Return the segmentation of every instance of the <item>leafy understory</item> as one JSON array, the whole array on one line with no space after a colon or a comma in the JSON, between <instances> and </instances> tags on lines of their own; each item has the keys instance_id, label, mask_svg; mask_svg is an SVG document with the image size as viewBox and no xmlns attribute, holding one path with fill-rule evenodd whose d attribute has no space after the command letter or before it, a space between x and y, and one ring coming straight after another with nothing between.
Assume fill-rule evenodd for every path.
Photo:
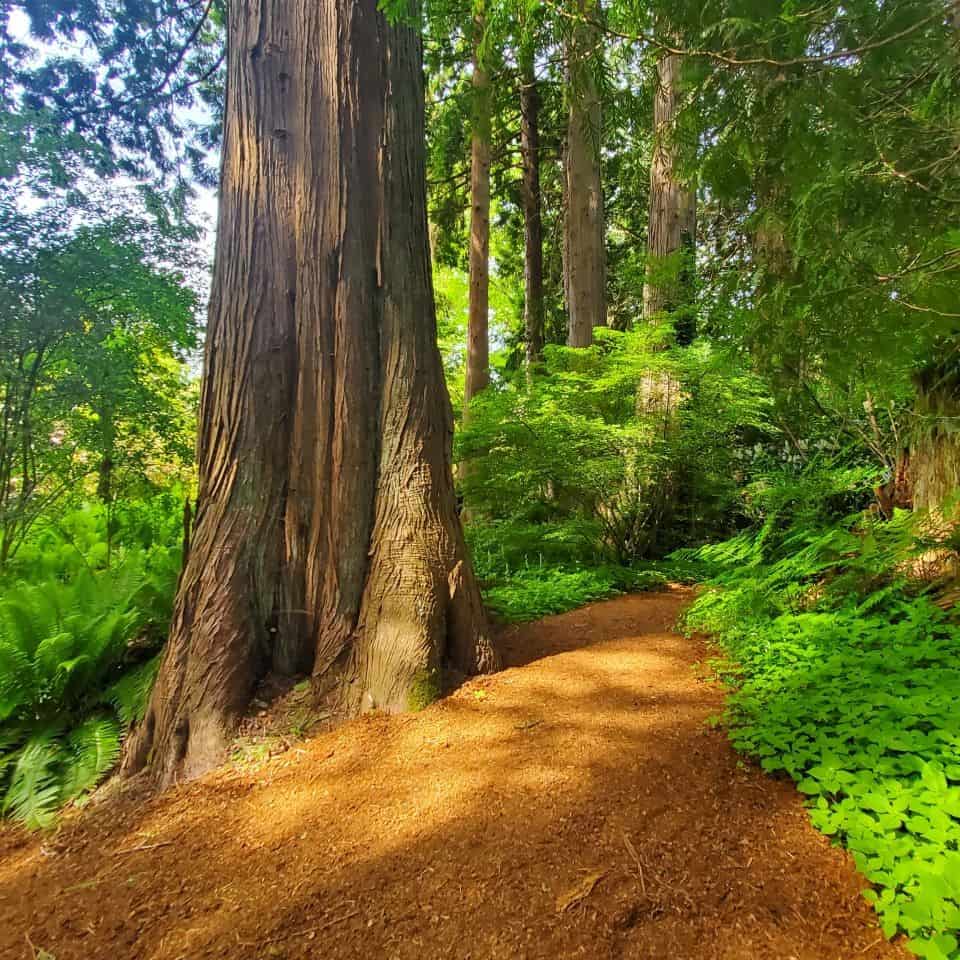
<instances>
[{"instance_id":1,"label":"leafy understory","mask_svg":"<svg viewBox=\"0 0 960 960\"><path fill-rule=\"evenodd\" d=\"M907 933L914 954L933 960L950 960L959 956L957 933L960 928L960 646L960 629L917 585L897 576L890 559L916 537L917 525L902 516L889 525L859 518L826 528L770 522L759 531L699 552L700 560L714 565L712 584L687 615L687 628L714 631L728 659L719 672L734 688L724 717L734 747L756 758L766 772L788 774L809 799L811 821L819 830L843 843L873 887L864 893L879 913L885 936Z\"/></svg>"},{"instance_id":2,"label":"leafy understory","mask_svg":"<svg viewBox=\"0 0 960 960\"><path fill-rule=\"evenodd\" d=\"M657 569L631 568L607 565L580 569L544 568L530 567L505 575L487 586L484 595L488 608L501 619L512 622L524 622L566 612L593 602L621 594L663 585L668 578Z\"/></svg>"},{"instance_id":3,"label":"leafy understory","mask_svg":"<svg viewBox=\"0 0 960 960\"><path fill-rule=\"evenodd\" d=\"M176 550L129 550L112 569L96 571L84 565L61 578L55 574L31 583L7 584L0 599L0 811L34 829L52 826L62 805L82 798L112 769L118 758L123 735L141 716L159 664L158 650L165 634L179 562Z\"/></svg>"}]
</instances>

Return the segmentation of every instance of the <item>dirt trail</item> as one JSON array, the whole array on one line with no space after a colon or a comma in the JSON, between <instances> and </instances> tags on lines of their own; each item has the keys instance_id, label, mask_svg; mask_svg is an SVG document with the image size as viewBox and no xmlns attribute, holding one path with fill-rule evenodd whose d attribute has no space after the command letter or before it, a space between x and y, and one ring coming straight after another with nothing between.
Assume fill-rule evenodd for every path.
<instances>
[{"instance_id":1,"label":"dirt trail","mask_svg":"<svg viewBox=\"0 0 960 960\"><path fill-rule=\"evenodd\" d=\"M306 742L254 770L233 767L143 803L128 795L74 819L45 845L9 832L0 836L0 957L14 959L45 950L58 960L174 960L212 957L425 960L661 958L665 960L873 960L907 955L883 941L849 859L812 830L793 788L740 765L721 734L703 723L722 703L717 687L697 680L691 667L706 651L670 629L688 595L677 590L613 600L504 634L508 670L470 684L421 714L395 717L371 716Z\"/></svg>"}]
</instances>

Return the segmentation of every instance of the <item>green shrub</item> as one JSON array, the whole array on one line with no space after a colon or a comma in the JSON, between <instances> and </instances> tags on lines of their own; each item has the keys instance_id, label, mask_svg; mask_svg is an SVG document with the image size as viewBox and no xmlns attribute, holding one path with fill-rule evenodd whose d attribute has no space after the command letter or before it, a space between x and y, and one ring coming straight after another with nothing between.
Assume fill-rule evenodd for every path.
<instances>
[{"instance_id":1,"label":"green shrub","mask_svg":"<svg viewBox=\"0 0 960 960\"><path fill-rule=\"evenodd\" d=\"M633 569L609 565L577 570L567 570L545 567L531 567L518 571L488 587L485 592L486 605L501 619L513 622L529 621L575 609L588 603L631 591L652 588L663 584L666 578L654 569Z\"/></svg>"},{"instance_id":2,"label":"green shrub","mask_svg":"<svg viewBox=\"0 0 960 960\"><path fill-rule=\"evenodd\" d=\"M116 761L123 731L142 714L158 662L157 652L165 637L179 564L177 551L157 548L152 551L128 551L119 565L108 571L85 570L67 582L54 578L31 584L7 586L0 597L0 792L2 811L32 827L50 826L60 806L91 789Z\"/></svg>"},{"instance_id":3,"label":"green shrub","mask_svg":"<svg viewBox=\"0 0 960 960\"><path fill-rule=\"evenodd\" d=\"M469 532L477 557L491 551L510 570L526 564L590 565L613 563L622 565L661 557L674 548L728 533L739 504L735 479L739 446L746 434L764 436L769 403L758 383L731 360L704 344L677 350L662 350L662 332L645 325L628 333L598 328L596 345L588 349L547 346L543 365L535 372L505 373L471 401L469 424L457 435L457 459L470 465L462 475L463 494L475 523L487 529ZM668 415L654 403L648 411L640 399L649 383L669 383L672 400Z\"/></svg>"},{"instance_id":4,"label":"green shrub","mask_svg":"<svg viewBox=\"0 0 960 960\"><path fill-rule=\"evenodd\" d=\"M3 570L0 579L0 594L4 585L23 581L35 583L50 579L68 580L83 572L104 570L108 565L108 552L112 552L112 560L122 564L125 551L149 551L156 547L164 548L180 543L182 536L182 519L185 491L175 488L144 499L114 504L110 511L100 502L84 503L71 510L45 517L36 523L31 535ZM112 551L108 551L108 522L111 530Z\"/></svg>"}]
</instances>

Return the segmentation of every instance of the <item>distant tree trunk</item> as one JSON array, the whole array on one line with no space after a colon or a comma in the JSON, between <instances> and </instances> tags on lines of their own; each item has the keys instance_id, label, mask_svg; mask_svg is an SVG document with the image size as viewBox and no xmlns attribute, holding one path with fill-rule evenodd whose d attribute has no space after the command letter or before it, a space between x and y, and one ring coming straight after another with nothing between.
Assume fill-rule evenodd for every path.
<instances>
[{"instance_id":1,"label":"distant tree trunk","mask_svg":"<svg viewBox=\"0 0 960 960\"><path fill-rule=\"evenodd\" d=\"M915 409L915 428L909 459L914 507L920 510L940 510L948 499L960 494L960 434L955 426L960 420L960 373L938 364L926 369L917 379L917 399ZM957 517L959 504L953 504L950 519Z\"/></svg>"},{"instance_id":2,"label":"distant tree trunk","mask_svg":"<svg viewBox=\"0 0 960 960\"><path fill-rule=\"evenodd\" d=\"M677 54L662 53L657 65L657 84L654 101L654 149L651 166L649 213L647 274L644 289L644 318L649 321L666 312L670 312L690 303L692 279L690 275L691 261L694 257L696 237L696 194L681 182L679 171L679 152L676 142L675 127L680 106L679 87L681 59ZM690 343L695 332L692 315L677 318L677 338L680 343Z\"/></svg>"},{"instance_id":3,"label":"distant tree trunk","mask_svg":"<svg viewBox=\"0 0 960 960\"><path fill-rule=\"evenodd\" d=\"M695 334L695 324L691 310L692 282L690 267L695 251L696 215L695 194L682 184L679 175L679 152L676 141L675 128L680 106L679 89L681 57L663 52L658 60L653 122L654 147L651 161L646 275L643 293L644 320L655 323L667 313L672 313L676 343L683 345L691 343ZM638 411L660 419L665 438L677 429L676 414L682 392L681 385L667 373L655 372L646 375L641 382L638 394Z\"/></svg>"},{"instance_id":4,"label":"distant tree trunk","mask_svg":"<svg viewBox=\"0 0 960 960\"><path fill-rule=\"evenodd\" d=\"M946 501L960 494L960 433L955 426L960 420L960 374L955 363L933 363L916 378L917 396L915 408L915 427L910 453L910 475L912 483L914 509L940 512ZM955 34L960 37L960 5L949 4L949 22ZM954 521L960 517L960 503L953 502L947 519Z\"/></svg>"},{"instance_id":5,"label":"distant tree trunk","mask_svg":"<svg viewBox=\"0 0 960 960\"><path fill-rule=\"evenodd\" d=\"M600 15L599 6L592 0L577 0L577 12L585 20L574 22L567 48L569 113L567 137L564 158L565 167L564 268L564 284L568 313L568 346L588 347L593 341L593 328L607 324L605 226L600 164L601 108L594 67L601 42L599 30L594 22Z\"/></svg>"},{"instance_id":6,"label":"distant tree trunk","mask_svg":"<svg viewBox=\"0 0 960 960\"><path fill-rule=\"evenodd\" d=\"M541 358L544 342L543 244L542 206L540 176L540 136L539 127L540 97L535 74L534 51L531 46L522 51L520 64L521 150L523 169L523 197L525 240L525 300L524 315L527 364L533 364Z\"/></svg>"},{"instance_id":7,"label":"distant tree trunk","mask_svg":"<svg viewBox=\"0 0 960 960\"><path fill-rule=\"evenodd\" d=\"M490 186L492 95L490 79L482 49L485 31L484 0L475 0L473 50L473 117L471 143L471 216L469 262L469 298L465 398L465 418L469 412L469 401L489 384L489 261L490 239Z\"/></svg>"},{"instance_id":8,"label":"distant tree trunk","mask_svg":"<svg viewBox=\"0 0 960 960\"><path fill-rule=\"evenodd\" d=\"M446 668L468 674L496 667L456 511L450 461L452 419L438 351L427 245L421 41L409 26L389 26L373 0L290 1L250 0L229 5L228 74L219 225L208 329L199 444L199 498L191 546L178 592L169 642L144 721L128 742L122 770L129 775L147 766L160 784L200 774L221 759L258 682L270 670L285 674L312 670L317 688L343 716L369 709L403 710L411 692Z\"/></svg>"}]
</instances>

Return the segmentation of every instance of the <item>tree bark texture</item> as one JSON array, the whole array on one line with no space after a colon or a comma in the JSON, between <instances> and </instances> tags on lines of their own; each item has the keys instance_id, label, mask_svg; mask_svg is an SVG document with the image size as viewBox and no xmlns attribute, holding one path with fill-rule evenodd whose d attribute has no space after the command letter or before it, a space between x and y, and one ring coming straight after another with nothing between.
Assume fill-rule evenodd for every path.
<instances>
[{"instance_id":1,"label":"tree bark texture","mask_svg":"<svg viewBox=\"0 0 960 960\"><path fill-rule=\"evenodd\" d=\"M524 216L524 268L525 290L524 310L526 353L527 364L535 363L541 358L544 342L543 241L542 206L540 176L540 134L539 127L540 99L535 72L533 50L529 48L522 52L520 67L521 151L523 170L522 193Z\"/></svg>"},{"instance_id":2,"label":"tree bark texture","mask_svg":"<svg viewBox=\"0 0 960 960\"><path fill-rule=\"evenodd\" d=\"M914 435L910 453L910 468L912 483L914 509L941 512L947 500L960 494L960 426L960 376L954 371L938 365L925 371L918 377ZM958 504L954 503L947 519L953 521L960 515Z\"/></svg>"},{"instance_id":3,"label":"tree bark texture","mask_svg":"<svg viewBox=\"0 0 960 960\"><path fill-rule=\"evenodd\" d=\"M239 0L229 6L226 117L217 248L210 307L199 442L199 497L189 556L180 582L169 642L144 721L128 742L122 769L129 775L147 766L159 784L197 775L220 761L260 679L267 673L313 673L319 688L344 716L368 709L403 710L416 683L446 668L470 675L497 666L457 517L451 471L452 418L437 347L426 221L422 76L420 39L409 27L388 25L374 0Z\"/></svg>"},{"instance_id":4,"label":"tree bark texture","mask_svg":"<svg viewBox=\"0 0 960 960\"><path fill-rule=\"evenodd\" d=\"M596 58L600 55L601 39L598 28L593 21L600 16L598 5L590 0L577 0L577 13L585 19L575 21L567 47L568 73L568 127L564 158L565 171L564 262L564 284L568 313L568 346L587 347L593 342L593 328L607 324L606 285L605 221L601 177L601 105L595 72Z\"/></svg>"},{"instance_id":5,"label":"tree bark texture","mask_svg":"<svg viewBox=\"0 0 960 960\"><path fill-rule=\"evenodd\" d=\"M473 116L471 142L471 214L469 260L469 292L465 400L465 416L469 411L469 401L489 384L489 267L490 245L490 193L492 88L483 50L485 27L483 0L476 0L474 20L472 91L473 95Z\"/></svg>"},{"instance_id":6,"label":"tree bark texture","mask_svg":"<svg viewBox=\"0 0 960 960\"><path fill-rule=\"evenodd\" d=\"M680 105L679 87L681 59L678 55L663 53L657 63L657 83L654 102L654 148L651 165L650 181L647 275L644 287L644 318L650 322L665 312L673 311L690 301L690 264L682 264L681 257L692 259L695 252L696 228L696 194L681 181L679 171L679 152L676 140L676 123ZM679 318L677 336L681 343L691 341L693 334L691 318Z\"/></svg>"},{"instance_id":7,"label":"tree bark texture","mask_svg":"<svg viewBox=\"0 0 960 960\"><path fill-rule=\"evenodd\" d=\"M915 427L910 453L910 467L915 509L928 511L945 521L946 528L952 527L960 516L960 503L951 499L960 496L960 418L960 376L955 363L934 363L916 377ZM950 24L954 32L960 36L960 6L951 6ZM953 344L944 344L944 354L948 353ZM945 516L944 505L950 506Z\"/></svg>"},{"instance_id":8,"label":"tree bark texture","mask_svg":"<svg viewBox=\"0 0 960 960\"><path fill-rule=\"evenodd\" d=\"M692 261L695 253L696 212L695 194L684 186L679 179L679 156L675 136L676 122L680 104L678 87L680 77L681 57L663 52L658 60L653 119L654 147L651 161L646 275L643 293L644 320L656 324L668 312L672 313L691 302L692 279L682 260ZM638 412L659 421L663 437L668 436L677 429L677 412L682 396L682 388L675 378L664 372L652 372L643 377L638 392ZM673 319L676 342L682 345L691 343L696 332L692 316L674 313Z\"/></svg>"}]
</instances>

